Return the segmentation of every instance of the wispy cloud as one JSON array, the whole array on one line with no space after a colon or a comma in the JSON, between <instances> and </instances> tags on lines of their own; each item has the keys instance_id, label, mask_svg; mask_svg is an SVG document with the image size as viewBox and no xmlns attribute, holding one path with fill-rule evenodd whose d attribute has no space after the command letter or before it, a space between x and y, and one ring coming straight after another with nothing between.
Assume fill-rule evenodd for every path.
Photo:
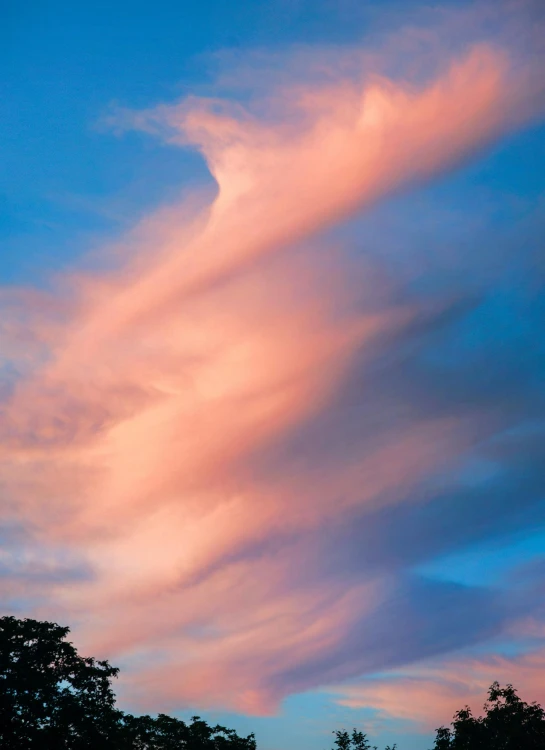
<instances>
[{"instance_id":1,"label":"wispy cloud","mask_svg":"<svg viewBox=\"0 0 545 750\"><path fill-rule=\"evenodd\" d=\"M542 676L545 663L545 651L541 649L510 657L495 655L478 658L465 658L427 665L407 673L399 673L388 679L369 680L366 684L349 686L342 689L341 704L354 708L375 708L381 715L398 718L418 725L425 730L435 729L438 724L448 725L456 712L468 704L476 716L482 715L482 707L487 695L489 686L495 681L522 686L521 698L530 702L535 700L542 703L545 699Z\"/></svg>"},{"instance_id":2,"label":"wispy cloud","mask_svg":"<svg viewBox=\"0 0 545 750\"><path fill-rule=\"evenodd\" d=\"M258 713L273 710L286 694L447 651L496 633L509 618L495 592L424 581L408 569L419 553L409 538L396 550L390 547L411 507L417 519L430 513L429 529L440 523L433 510L460 490L451 473L465 461L468 451L522 417L524 405L513 415L482 391L473 371L465 374L475 404L462 409L455 375L438 372L427 358L436 333L464 320L484 300L438 293L433 300L405 293L394 274L318 234L387 195L434 178L533 115L541 107L534 76L495 44L481 41L451 59L441 59L435 77L422 83L377 75L344 75L341 59L324 82L278 86L256 106L193 98L130 116L131 123L200 149L217 183L217 196L188 219L188 212L202 197L158 212L140 225L117 251L114 270L82 272L55 281L55 294L3 293L2 347L10 364L2 405L0 465L4 494L4 519L27 530L24 543L52 556L56 573L34 590L36 611L74 622L89 648L133 663L135 689L143 703L220 705ZM62 572L76 557L83 574ZM395 625L401 618L406 628L403 642ZM449 545L433 539L437 553ZM361 552L342 558L356 544ZM383 535L382 553L373 543ZM451 402L443 396L448 380ZM7 573L16 576L17 559ZM442 604L430 615L431 602Z\"/></svg>"}]
</instances>

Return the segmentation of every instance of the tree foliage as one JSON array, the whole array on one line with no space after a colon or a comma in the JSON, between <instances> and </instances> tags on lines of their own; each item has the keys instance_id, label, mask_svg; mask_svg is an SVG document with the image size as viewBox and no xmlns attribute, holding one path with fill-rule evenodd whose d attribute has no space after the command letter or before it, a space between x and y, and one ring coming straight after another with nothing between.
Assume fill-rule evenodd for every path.
<instances>
[{"instance_id":1,"label":"tree foliage","mask_svg":"<svg viewBox=\"0 0 545 750\"><path fill-rule=\"evenodd\" d=\"M333 732L335 736L334 744L337 750L377 750L377 746L371 746L366 734L354 728L351 734L345 730L337 730ZM384 750L396 750L396 746L395 743L392 747L388 746Z\"/></svg>"},{"instance_id":2,"label":"tree foliage","mask_svg":"<svg viewBox=\"0 0 545 750\"><path fill-rule=\"evenodd\" d=\"M66 640L69 629L54 623L0 616L0 747L9 750L257 750L254 734L242 738L234 730L209 724L195 715L189 723L160 713L157 717L128 715L116 707L112 681L119 672L107 662L80 656L71 642ZM511 684L503 688L496 682L490 688L483 716L475 717L467 706L455 714L451 727L440 727L437 731L434 750L545 750L545 710L536 703L528 704L520 698ZM335 730L334 750L377 750L362 731L354 729L351 733L345 730ZM397 750L395 745L384 750Z\"/></svg>"},{"instance_id":3,"label":"tree foliage","mask_svg":"<svg viewBox=\"0 0 545 750\"><path fill-rule=\"evenodd\" d=\"M25 750L32 748L67 748L82 749L102 747L106 750L112 746L111 739L118 725L120 717L115 707L115 697L111 688L111 681L118 671L107 662L79 656L73 645L65 639L70 629L52 623L3 617L0 621L0 736L2 747Z\"/></svg>"},{"instance_id":4,"label":"tree foliage","mask_svg":"<svg viewBox=\"0 0 545 750\"><path fill-rule=\"evenodd\" d=\"M119 671L107 662L81 657L72 644L65 639L70 630L57 624L29 619L19 620L13 617L0 617L0 747L14 750L145 750L256 750L255 736L241 737L233 730L218 726L211 726L197 716L189 723L161 714L155 718L148 716L135 717L117 709L111 683Z\"/></svg>"},{"instance_id":5,"label":"tree foliage","mask_svg":"<svg viewBox=\"0 0 545 750\"><path fill-rule=\"evenodd\" d=\"M240 737L234 730L219 726L211 726L197 716L193 717L191 723L187 724L183 721L160 713L158 717L123 715L121 734L122 739L119 744L119 750L177 750L181 748L185 750L255 750L256 745L253 735L246 737Z\"/></svg>"},{"instance_id":6,"label":"tree foliage","mask_svg":"<svg viewBox=\"0 0 545 750\"><path fill-rule=\"evenodd\" d=\"M452 724L452 728L440 727L437 732L434 750L543 750L545 746L545 710L536 703L528 704L519 697L515 689L510 684L503 688L496 681L489 689L488 700L484 706L484 715L479 717L473 716L471 709L467 706L455 714Z\"/></svg>"}]
</instances>

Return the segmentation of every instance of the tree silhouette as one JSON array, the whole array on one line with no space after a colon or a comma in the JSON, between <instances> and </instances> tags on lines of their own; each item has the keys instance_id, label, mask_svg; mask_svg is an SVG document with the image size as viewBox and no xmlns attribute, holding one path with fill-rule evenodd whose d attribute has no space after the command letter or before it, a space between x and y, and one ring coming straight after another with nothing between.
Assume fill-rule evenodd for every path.
<instances>
[{"instance_id":1,"label":"tree silhouette","mask_svg":"<svg viewBox=\"0 0 545 750\"><path fill-rule=\"evenodd\" d=\"M160 713L157 717L124 715L121 730L121 740L118 746L120 750L198 750L255 750L256 746L253 734L247 737L240 737L234 730L219 726L211 726L197 716L193 717L191 723L187 724L183 721Z\"/></svg>"},{"instance_id":2,"label":"tree silhouette","mask_svg":"<svg viewBox=\"0 0 545 750\"><path fill-rule=\"evenodd\" d=\"M521 700L513 686L509 684L503 689L496 681L489 689L488 700L484 706L485 714L481 717L474 717L468 706L456 713L451 728L440 727L437 732L434 750L510 750L543 750L545 746L545 710L536 703L529 704Z\"/></svg>"},{"instance_id":3,"label":"tree silhouette","mask_svg":"<svg viewBox=\"0 0 545 750\"><path fill-rule=\"evenodd\" d=\"M65 639L70 629L53 623L10 617L0 617L0 748L9 750L170 750L256 750L255 736L241 737L233 730L218 726L211 726L196 716L190 723L162 714L155 718L148 716L134 717L117 709L111 683L119 671L107 662L81 657L72 644Z\"/></svg>"},{"instance_id":4,"label":"tree silhouette","mask_svg":"<svg viewBox=\"0 0 545 750\"><path fill-rule=\"evenodd\" d=\"M345 730L338 730L333 732L335 739L334 744L338 750L351 750L351 739L349 733Z\"/></svg>"},{"instance_id":5,"label":"tree silhouette","mask_svg":"<svg viewBox=\"0 0 545 750\"><path fill-rule=\"evenodd\" d=\"M337 730L332 732L335 736L334 744L337 750L377 750L377 746L371 746L366 734L354 728L351 735L347 730ZM396 750L396 745L391 746L393 747L387 746L384 750Z\"/></svg>"},{"instance_id":6,"label":"tree silhouette","mask_svg":"<svg viewBox=\"0 0 545 750\"><path fill-rule=\"evenodd\" d=\"M115 708L115 697L111 688L111 680L119 672L107 662L79 656L73 645L65 640L69 629L53 623L2 617L0 621L0 738L2 747L25 750L32 748L73 748L77 750L98 747L113 748L112 739L119 723L120 715Z\"/></svg>"},{"instance_id":7,"label":"tree silhouette","mask_svg":"<svg viewBox=\"0 0 545 750\"><path fill-rule=\"evenodd\" d=\"M71 642L65 640L70 630L54 623L0 616L0 748L8 750L257 750L254 734L242 738L234 730L209 724L196 716L188 723L161 713L157 716L134 716L117 709L111 684L119 670L106 662L80 656ZM441 727L437 730L434 750L545 750L545 711L539 704L522 701L511 684L503 688L496 682L490 687L484 715L476 718L467 706L456 713L450 728ZM365 733L354 728L351 733L345 730L333 731L335 750L374 750ZM395 745L384 749L397 750Z\"/></svg>"}]
</instances>

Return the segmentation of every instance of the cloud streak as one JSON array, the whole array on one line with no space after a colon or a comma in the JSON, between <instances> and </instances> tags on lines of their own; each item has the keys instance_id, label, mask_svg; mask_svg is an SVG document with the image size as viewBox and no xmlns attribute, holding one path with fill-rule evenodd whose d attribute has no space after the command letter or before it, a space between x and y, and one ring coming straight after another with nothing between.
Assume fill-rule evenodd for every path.
<instances>
[{"instance_id":1,"label":"cloud streak","mask_svg":"<svg viewBox=\"0 0 545 750\"><path fill-rule=\"evenodd\" d=\"M448 725L455 712L468 704L476 717L482 713L481 709L489 687L495 681L523 686L521 697L529 702L535 701L543 703L545 699L542 677L545 660L543 648L512 657L494 655L472 659L468 658L425 666L409 674L399 674L388 680L374 680L364 685L356 685L343 689L343 695L338 702L351 708L374 707L381 715L395 717L418 725L425 730L434 730L439 722Z\"/></svg>"},{"instance_id":2,"label":"cloud streak","mask_svg":"<svg viewBox=\"0 0 545 750\"><path fill-rule=\"evenodd\" d=\"M27 582L37 611L74 622L86 647L128 662L136 689L131 699L153 706L202 704L265 713L275 709L285 695L447 651L498 632L509 617L493 592L431 583L394 564L335 569L328 533L349 545L355 527L380 532L380 515L402 513L405 507L423 507L439 496L439 475L460 468L470 450L498 429L487 408L469 411L439 408L441 399L416 401L389 377L394 371L415 387L410 365L428 334L450 314L462 318L452 300L440 295L431 302L405 293L395 275L334 243L323 232L386 196L439 175L528 118L539 108L533 80L493 44L481 43L443 65L435 80L413 83L366 75L362 81L328 72L328 84L309 83L305 90L279 87L260 114L225 101L193 99L130 116L135 126L164 133L171 142L199 147L217 183L217 196L189 221L184 205L159 212L138 227L120 250L116 269L57 279L55 294L2 293L2 346L9 364L2 393L0 468L4 496L3 521L25 529L24 549L38 550L51 564L34 588L32 565L8 548L7 593L17 605L17 575ZM433 601L442 603L426 629L421 615ZM402 620L409 626L400 645L398 627L384 625ZM446 633L431 646L431 631Z\"/></svg>"}]
</instances>

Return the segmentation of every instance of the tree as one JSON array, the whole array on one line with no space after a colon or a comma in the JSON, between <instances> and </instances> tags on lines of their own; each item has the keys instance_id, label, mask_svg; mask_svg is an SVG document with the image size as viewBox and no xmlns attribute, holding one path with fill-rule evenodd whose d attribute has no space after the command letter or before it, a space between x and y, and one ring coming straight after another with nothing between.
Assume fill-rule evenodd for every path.
<instances>
[{"instance_id":1,"label":"tree","mask_svg":"<svg viewBox=\"0 0 545 750\"><path fill-rule=\"evenodd\" d=\"M366 734L354 728L351 735L347 730L339 730L333 731L335 738L334 744L338 750L377 750L376 746L371 747ZM395 743L392 747L388 746L384 750L396 750L396 747Z\"/></svg>"},{"instance_id":2,"label":"tree","mask_svg":"<svg viewBox=\"0 0 545 750\"><path fill-rule=\"evenodd\" d=\"M371 750L371 746L367 739L367 735L359 731L354 728L352 734L352 746L353 750Z\"/></svg>"},{"instance_id":3,"label":"tree","mask_svg":"<svg viewBox=\"0 0 545 750\"><path fill-rule=\"evenodd\" d=\"M51 623L28 619L20 620L13 617L1 617L0 622L0 745L18 750L70 748L85 750L96 747L114 748L111 741L119 722L119 713L115 708L115 697L111 688L111 681L119 672L107 662L79 656L73 645L65 640L70 629Z\"/></svg>"},{"instance_id":4,"label":"tree","mask_svg":"<svg viewBox=\"0 0 545 750\"><path fill-rule=\"evenodd\" d=\"M335 739L334 744L338 750L350 750L351 746L351 738L349 734L346 730L337 730L332 733L335 735Z\"/></svg>"},{"instance_id":5,"label":"tree","mask_svg":"<svg viewBox=\"0 0 545 750\"><path fill-rule=\"evenodd\" d=\"M121 735L122 739L119 743L119 750L177 750L182 748L189 750L255 750L256 746L253 734L248 737L239 737L235 731L221 726L211 726L197 716L193 717L191 723L187 724L183 721L160 713L157 718L146 716L136 717L128 714L123 716Z\"/></svg>"},{"instance_id":6,"label":"tree","mask_svg":"<svg viewBox=\"0 0 545 750\"><path fill-rule=\"evenodd\" d=\"M66 640L70 628L30 619L20 620L13 617L0 617L0 747L9 750L141 750L256 750L255 736L239 737L235 731L219 726L211 726L196 716L190 723L162 714L155 718L148 716L134 717L117 709L111 683L119 671L107 662L81 657L72 644Z\"/></svg>"},{"instance_id":7,"label":"tree","mask_svg":"<svg viewBox=\"0 0 545 750\"><path fill-rule=\"evenodd\" d=\"M528 704L519 697L515 689L510 684L503 688L496 681L489 689L488 700L484 706L485 715L481 717L474 717L468 706L456 713L452 723L452 728L440 727L437 731L434 750L519 750L542 750L545 746L545 710L536 703Z\"/></svg>"}]
</instances>

